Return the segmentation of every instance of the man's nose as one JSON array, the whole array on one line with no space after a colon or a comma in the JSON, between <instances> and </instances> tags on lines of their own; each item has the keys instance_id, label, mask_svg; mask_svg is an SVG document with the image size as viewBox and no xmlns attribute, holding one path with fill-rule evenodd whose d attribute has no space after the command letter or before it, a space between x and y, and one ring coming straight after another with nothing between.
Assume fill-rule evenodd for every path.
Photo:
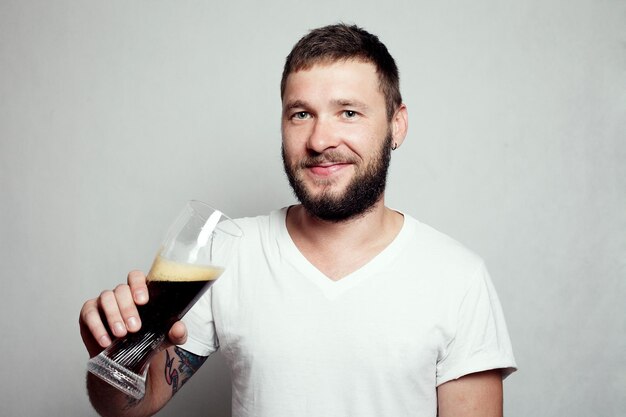
<instances>
[{"instance_id":1,"label":"man's nose","mask_svg":"<svg viewBox=\"0 0 626 417\"><path fill-rule=\"evenodd\" d=\"M317 153L323 153L326 149L337 147L340 141L337 129L333 128L332 121L324 118L316 118L307 141L307 148Z\"/></svg>"}]
</instances>

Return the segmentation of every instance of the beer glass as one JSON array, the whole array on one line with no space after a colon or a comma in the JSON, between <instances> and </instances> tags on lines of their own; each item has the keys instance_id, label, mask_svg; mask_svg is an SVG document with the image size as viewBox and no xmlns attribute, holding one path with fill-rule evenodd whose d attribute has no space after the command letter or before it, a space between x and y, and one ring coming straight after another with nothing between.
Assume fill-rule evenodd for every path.
<instances>
[{"instance_id":1,"label":"beer glass","mask_svg":"<svg viewBox=\"0 0 626 417\"><path fill-rule=\"evenodd\" d=\"M147 285L150 299L146 305L138 306L142 326L139 331L113 341L111 345L88 362L88 371L127 394L137 399L143 398L145 391L145 382L149 362L164 344L170 327L181 318L222 273L225 260L233 249L242 233L241 229L230 219L220 212L199 201L189 201L170 228L147 276Z\"/></svg>"}]
</instances>

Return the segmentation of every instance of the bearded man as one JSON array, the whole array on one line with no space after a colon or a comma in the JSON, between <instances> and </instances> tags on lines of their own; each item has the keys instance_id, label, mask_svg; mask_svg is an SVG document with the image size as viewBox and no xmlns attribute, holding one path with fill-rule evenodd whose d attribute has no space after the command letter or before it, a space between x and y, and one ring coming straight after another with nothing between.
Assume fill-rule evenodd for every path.
<instances>
[{"instance_id":1,"label":"bearded man","mask_svg":"<svg viewBox=\"0 0 626 417\"><path fill-rule=\"evenodd\" d=\"M236 254L217 283L168 334L172 345L150 362L146 396L140 401L130 400L92 376L87 377L91 402L102 415L149 416L162 408L213 351L220 349L231 369L233 417L407 416L502 417L502 381L516 366L498 298L482 260L455 241L404 213L385 206L384 192L392 150L401 146L408 129L408 113L400 95L398 71L393 58L377 37L358 27L339 24L313 30L296 44L286 60L281 86L282 110L282 153L285 171L300 204L276 210L268 215L236 220L244 232ZM148 301L144 274L135 270L128 275L127 283L86 302L81 311L81 334L89 352L93 357L111 342L101 317L105 317L113 336L120 337L141 327L136 307ZM164 371L173 364L180 371L177 386L172 387Z\"/></svg>"}]
</instances>

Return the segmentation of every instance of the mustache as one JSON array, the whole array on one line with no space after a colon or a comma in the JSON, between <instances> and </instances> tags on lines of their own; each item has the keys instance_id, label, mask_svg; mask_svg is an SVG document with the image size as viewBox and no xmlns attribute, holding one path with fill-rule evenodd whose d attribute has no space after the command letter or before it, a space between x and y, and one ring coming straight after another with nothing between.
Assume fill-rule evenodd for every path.
<instances>
[{"instance_id":1,"label":"mustache","mask_svg":"<svg viewBox=\"0 0 626 417\"><path fill-rule=\"evenodd\" d=\"M317 166L325 164L342 163L356 163L357 160L354 156L346 155L338 151L330 150L319 154L308 156L304 158L297 163L300 168L308 168L313 166Z\"/></svg>"}]
</instances>

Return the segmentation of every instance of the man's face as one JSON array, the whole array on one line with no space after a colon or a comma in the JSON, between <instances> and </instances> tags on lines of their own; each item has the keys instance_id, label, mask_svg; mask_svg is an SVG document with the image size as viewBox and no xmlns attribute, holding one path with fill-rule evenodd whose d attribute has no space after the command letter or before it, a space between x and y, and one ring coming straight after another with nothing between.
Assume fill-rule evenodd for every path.
<instances>
[{"instance_id":1,"label":"man's face","mask_svg":"<svg viewBox=\"0 0 626 417\"><path fill-rule=\"evenodd\" d=\"M290 74L287 79L283 100L282 130L283 144L282 149L284 166L290 183L298 199L309 213L324 220L339 221L355 217L364 213L382 198L389 164L392 139L390 125L387 119L385 99L379 88L379 79L373 64L355 60L350 60L326 64L321 64Z\"/></svg>"}]
</instances>

